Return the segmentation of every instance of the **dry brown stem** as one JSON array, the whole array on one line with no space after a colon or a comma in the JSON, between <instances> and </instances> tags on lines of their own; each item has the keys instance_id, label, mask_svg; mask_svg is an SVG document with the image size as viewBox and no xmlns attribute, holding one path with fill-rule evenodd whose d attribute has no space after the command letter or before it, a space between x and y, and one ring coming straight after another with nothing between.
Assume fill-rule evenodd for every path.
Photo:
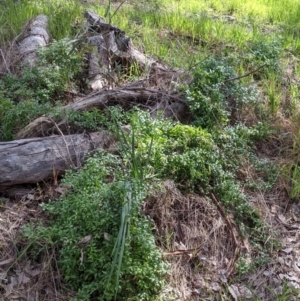
<instances>
[{"instance_id":1,"label":"dry brown stem","mask_svg":"<svg viewBox=\"0 0 300 301\"><path fill-rule=\"evenodd\" d=\"M234 244L234 255L230 260L227 267L227 271L226 272L228 278L231 274L233 272L235 263L238 258L240 252L239 245L237 238L237 232L233 226L233 224L232 223L216 198L212 192L211 194L211 198L215 205L225 221L227 225L230 230Z\"/></svg>"}]
</instances>

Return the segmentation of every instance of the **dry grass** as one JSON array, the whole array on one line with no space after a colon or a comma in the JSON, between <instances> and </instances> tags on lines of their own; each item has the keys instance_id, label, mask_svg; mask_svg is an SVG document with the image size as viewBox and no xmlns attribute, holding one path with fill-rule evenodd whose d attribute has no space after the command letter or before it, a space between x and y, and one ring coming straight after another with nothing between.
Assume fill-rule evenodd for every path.
<instances>
[{"instance_id":1,"label":"dry grass","mask_svg":"<svg viewBox=\"0 0 300 301\"><path fill-rule=\"evenodd\" d=\"M299 242L299 220L298 215L300 212L299 204L292 203L288 196L286 191L279 180L272 190L273 191L262 193L264 192L254 194L251 199L252 204L257 208L263 221L266 226L262 231L261 235L267 236L265 249L268 244L269 260L260 264L254 269L240 278L238 282L246 283L253 291L259 300L269 301L278 300L299 300L299 293L289 293L287 287L291 290L300 288L300 279ZM260 254L251 254L254 261Z\"/></svg>"},{"instance_id":2,"label":"dry grass","mask_svg":"<svg viewBox=\"0 0 300 301\"><path fill-rule=\"evenodd\" d=\"M194 295L196 299L199 294L201 288L201 297L206 290L208 296L215 291L220 291L223 282L227 281L226 274L229 263L234 256L234 244L229 228L219 212L210 200L195 194L190 194L184 195L177 189L172 181L166 181L164 184L164 191L152 195L147 201L145 207L145 214L149 215L155 222L155 233L158 243L165 253L165 258L169 261L171 270L168 280L168 287L165 293L165 300L190 300Z\"/></svg>"},{"instance_id":3,"label":"dry grass","mask_svg":"<svg viewBox=\"0 0 300 301\"><path fill-rule=\"evenodd\" d=\"M49 254L47 250L41 253L38 262L32 260L29 256L28 250L31 246L23 242L21 232L24 226L31 222L37 222L45 219L44 215L37 199L42 197L36 192L34 193L25 195L20 201L12 201L2 198L0 210L0 239L1 243L0 248L0 278L1 276L0 289L1 301L20 300L28 300L32 301L39 300L51 301L58 300L69 300L72 294L63 287L61 276L56 265L56 259L57 255L52 250Z\"/></svg>"},{"instance_id":4,"label":"dry grass","mask_svg":"<svg viewBox=\"0 0 300 301\"><path fill-rule=\"evenodd\" d=\"M228 265L234 257L234 242L228 226L222 215L210 199L194 194L183 194L175 188L175 184L171 181L164 181L162 191L154 194L145 202L144 213L153 218L158 245L164 252L165 258L170 264L170 274L167 280L167 287L162 293L163 300L199 300L199 294L205 300L231 300L233 287L240 289L240 300L262 300L266 301L281 300L298 300L297 294L292 290L300 287L299 234L299 222L300 206L290 202L285 190L278 181L273 190L267 193L262 191L252 195L251 202L258 210L265 225L260 234L268 237L264 252L269 252L269 261L259 263L255 261L260 257L258 250L252 250L247 238L239 238L240 250L240 255L247 259L247 264L257 264L249 272L237 278L233 277L227 277ZM232 222L231 217L227 217Z\"/></svg>"}]
</instances>

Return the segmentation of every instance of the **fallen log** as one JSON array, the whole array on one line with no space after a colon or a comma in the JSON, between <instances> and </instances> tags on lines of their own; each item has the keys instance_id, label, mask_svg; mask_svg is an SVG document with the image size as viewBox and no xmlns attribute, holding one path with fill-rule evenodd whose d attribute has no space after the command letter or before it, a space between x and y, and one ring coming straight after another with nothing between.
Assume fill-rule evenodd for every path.
<instances>
[{"instance_id":1,"label":"fallen log","mask_svg":"<svg viewBox=\"0 0 300 301\"><path fill-rule=\"evenodd\" d=\"M39 15L34 18L30 20L25 23L20 34L11 42L9 46L0 49L0 77L8 73L17 74L19 75L21 65L28 65L32 67L35 66L38 58L37 55L37 49L47 46L50 40L50 35L48 31L48 17L44 15Z\"/></svg>"},{"instance_id":2,"label":"fallen log","mask_svg":"<svg viewBox=\"0 0 300 301\"><path fill-rule=\"evenodd\" d=\"M49 43L50 37L48 31L48 20L47 16L43 15L38 15L37 17L29 21L26 25L18 41L17 46L18 44L19 63L20 65L25 64L29 64L30 66L34 66L37 60L37 53L38 48L45 47Z\"/></svg>"},{"instance_id":3,"label":"fallen log","mask_svg":"<svg viewBox=\"0 0 300 301\"><path fill-rule=\"evenodd\" d=\"M93 33L97 33L100 35L93 36L93 44L98 46L99 53L101 65L107 69L111 69L113 62L119 62L123 67L127 67L133 63L137 63L142 70L146 69L146 68L151 66L155 61L154 59L146 56L137 49L132 43L130 37L127 36L124 31L112 25L105 22L104 19L92 11L86 11L84 15L90 25Z\"/></svg>"},{"instance_id":4,"label":"fallen log","mask_svg":"<svg viewBox=\"0 0 300 301\"><path fill-rule=\"evenodd\" d=\"M61 112L65 113L64 115L71 111L89 111L95 108L101 110L111 106L118 105L125 109L129 109L135 106L140 108L149 110L154 116L158 111L162 111L165 117L170 118L175 118L179 120L184 119L188 112L188 108L186 104L178 94L171 93L144 88L134 87L129 87L111 90L102 90L88 96L80 99L61 108ZM61 129L67 122L67 119L62 120L52 117L42 116L30 123L15 136L19 139L34 137L47 136L55 132L55 129L58 125Z\"/></svg>"},{"instance_id":5,"label":"fallen log","mask_svg":"<svg viewBox=\"0 0 300 301\"><path fill-rule=\"evenodd\" d=\"M65 172L65 170L72 167L79 168L82 164L87 154L93 150L100 149L111 149L115 143L112 134L107 131L102 131L89 134L86 133L82 134L63 136L54 136L43 138L35 138L18 140L7 142L0 142L0 191L4 192L6 188L13 185L39 182L51 177L55 178Z\"/></svg>"},{"instance_id":6,"label":"fallen log","mask_svg":"<svg viewBox=\"0 0 300 301\"><path fill-rule=\"evenodd\" d=\"M92 50L89 54L89 88L94 91L107 87L111 88L116 86L120 73L124 75L129 74L130 67L133 66L141 72L147 73L148 86L159 86L160 89L169 90L181 81L183 77L188 78L188 73L183 70L175 69L171 69L165 65L151 57L147 56L138 50L133 44L130 37L127 36L124 31L112 25L105 22L103 18L91 11L86 11L84 15L89 25L90 30L87 32L89 44L91 45Z\"/></svg>"},{"instance_id":7,"label":"fallen log","mask_svg":"<svg viewBox=\"0 0 300 301\"><path fill-rule=\"evenodd\" d=\"M87 20L89 30L87 31L88 41L91 46L92 50L89 54L89 75L90 79L89 84L90 89L94 91L107 87L113 88L118 79L117 72L120 73L126 74L132 64L134 64L139 67L140 71L144 71L148 65L149 68L154 61L154 60L145 56L134 47L129 37L125 35L125 32L118 28L110 24L106 23L104 19L92 11L86 11L84 15Z\"/></svg>"}]
</instances>

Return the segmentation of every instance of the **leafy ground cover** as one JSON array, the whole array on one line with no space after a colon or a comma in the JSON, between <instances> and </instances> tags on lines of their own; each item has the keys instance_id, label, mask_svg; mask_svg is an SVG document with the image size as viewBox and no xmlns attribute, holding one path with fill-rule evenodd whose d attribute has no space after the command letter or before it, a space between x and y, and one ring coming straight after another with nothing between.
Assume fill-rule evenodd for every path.
<instances>
[{"instance_id":1,"label":"leafy ground cover","mask_svg":"<svg viewBox=\"0 0 300 301\"><path fill-rule=\"evenodd\" d=\"M83 32L82 15L87 8L92 9L124 30L143 51L175 67L183 68L193 76L193 84L177 87L189 107L189 117L185 123L153 116L137 109L125 112L118 108L109 109L104 112L69 113L68 122L76 131L106 129L113 131L121 143L116 154L99 153L88 159L82 170L68 172L63 181L63 194L58 200L56 188L48 184L48 197L43 196L43 188L39 187L40 196L34 205L25 200L19 206L17 219L12 212L18 207L10 201L3 199L1 217L4 221L2 240L14 242L9 254L17 254L18 262L11 263L10 270L25 263L27 274L39 276L38 286L48 287L49 300L65 299L90 300L251 300L297 300L300 286L298 261L299 183L300 174L298 154L299 144L299 19L300 3L295 0L281 2L268 0L186 1L127 1L123 2L29 1L16 2L7 0L0 2L4 12L0 21L1 48L10 43L25 21L41 13L49 16L52 44L39 54L41 63L35 68L24 68L21 78L7 74L0 78L0 140L12 140L18 131L36 117L58 108L64 99L64 91L71 87L83 93L84 53L73 48L69 41ZM19 228L10 230L9 219ZM137 77L134 73L131 78L119 79L127 82ZM123 131L122 126L130 124L130 131ZM0 253L7 257L7 248L3 247ZM35 212L34 216L25 216L31 211ZM3 294L8 291L1 285ZM17 280L24 285L18 274Z\"/></svg>"}]
</instances>

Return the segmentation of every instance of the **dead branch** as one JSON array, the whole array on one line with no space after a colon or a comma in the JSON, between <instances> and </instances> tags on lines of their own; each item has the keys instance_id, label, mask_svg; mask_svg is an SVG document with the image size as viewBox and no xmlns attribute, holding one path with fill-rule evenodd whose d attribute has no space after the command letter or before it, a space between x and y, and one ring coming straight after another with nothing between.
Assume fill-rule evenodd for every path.
<instances>
[{"instance_id":1,"label":"dead branch","mask_svg":"<svg viewBox=\"0 0 300 301\"><path fill-rule=\"evenodd\" d=\"M246 77L256 72L267 65L267 63L264 64L253 70L249 72L244 74L244 75L233 78L228 79L223 81L223 83L229 82L232 81L238 80L242 78Z\"/></svg>"},{"instance_id":2,"label":"dead branch","mask_svg":"<svg viewBox=\"0 0 300 301\"><path fill-rule=\"evenodd\" d=\"M83 98L79 99L75 102L67 105L61 108L61 111L66 113L72 111L89 111L96 108L97 109L102 110L111 106L118 105L127 110L135 106L140 108L149 110L154 115L159 111L163 112L165 117L175 117L180 120L184 118L187 112L187 106L180 95L156 90L137 87L130 87L126 88L123 88L111 90L102 90ZM58 120L53 117L48 118L44 116L35 120L28 125L15 136L19 139L46 136L53 133L55 129L53 122L54 120L60 128L67 124L67 119Z\"/></svg>"}]
</instances>

